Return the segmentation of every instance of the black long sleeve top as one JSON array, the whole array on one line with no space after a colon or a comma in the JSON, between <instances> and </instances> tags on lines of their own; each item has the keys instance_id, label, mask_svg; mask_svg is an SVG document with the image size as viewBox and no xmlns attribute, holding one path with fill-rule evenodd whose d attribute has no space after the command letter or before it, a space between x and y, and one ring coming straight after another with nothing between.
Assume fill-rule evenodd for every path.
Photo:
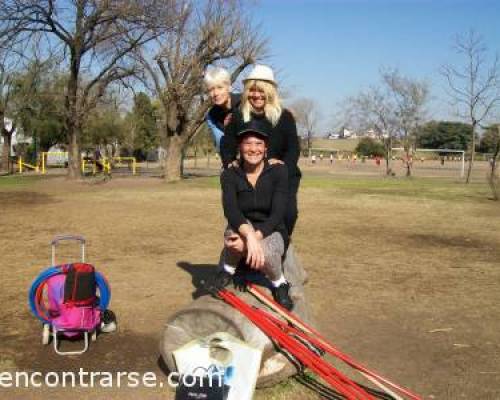
<instances>
[{"instance_id":1,"label":"black long sleeve top","mask_svg":"<svg viewBox=\"0 0 500 400\"><path fill-rule=\"evenodd\" d=\"M226 117L230 114L234 113L239 108L241 100L241 95L237 93L230 93L231 103L231 108L228 110L220 106L216 105L212 106L209 110L207 116L217 128L224 132L225 127L224 124Z\"/></svg>"},{"instance_id":2,"label":"black long sleeve top","mask_svg":"<svg viewBox=\"0 0 500 400\"><path fill-rule=\"evenodd\" d=\"M287 206L288 184L288 174L286 165L278 164L272 166L265 161L265 165L254 187L249 182L244 171L241 167L226 168L221 175L222 199L224 214L233 230L238 231L239 227L249 221L253 226L255 230L260 230L265 238L274 232L280 232L287 247L289 242L288 233L284 223L284 218Z\"/></svg>"},{"instance_id":3,"label":"black long sleeve top","mask_svg":"<svg viewBox=\"0 0 500 400\"><path fill-rule=\"evenodd\" d=\"M277 124L273 127L268 144L267 159L275 158L283 161L288 168L289 181L301 176L300 170L297 165L300 154L300 147L295 120L290 111L284 109ZM243 117L239 110L234 113L231 121L226 127L224 135L221 141L221 156L224 167L227 167L230 163L236 159L238 148L237 134L243 123ZM267 118L263 115L260 115L252 114L252 118Z\"/></svg>"}]
</instances>

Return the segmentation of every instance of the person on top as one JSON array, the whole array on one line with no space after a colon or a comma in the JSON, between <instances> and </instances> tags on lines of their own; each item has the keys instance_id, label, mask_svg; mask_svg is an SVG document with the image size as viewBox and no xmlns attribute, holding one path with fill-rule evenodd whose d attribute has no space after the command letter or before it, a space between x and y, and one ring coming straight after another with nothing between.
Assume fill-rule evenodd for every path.
<instances>
[{"instance_id":1,"label":"person on top","mask_svg":"<svg viewBox=\"0 0 500 400\"><path fill-rule=\"evenodd\" d=\"M235 94L231 93L231 77L229 73L226 69L219 67L215 67L207 70L204 77L204 82L210 98L212 105L207 114L206 121L212 135L216 151L220 153L220 142L223 135L225 127L230 122L233 111L237 109L240 105L240 94Z\"/></svg>"},{"instance_id":2,"label":"person on top","mask_svg":"<svg viewBox=\"0 0 500 400\"><path fill-rule=\"evenodd\" d=\"M264 65L255 65L244 82L244 88L239 109L234 111L231 120L226 127L221 143L220 151L224 168L229 168L234 165L237 156L238 148L237 133L241 130L241 126L253 120L261 120L271 124L271 130L268 141L268 161L270 165L282 164L286 165L288 172L288 192L287 207L285 215L285 223L290 237L292 234L298 217L297 194L301 177L301 173L298 164L300 149L295 120L291 112L282 107L278 92L278 87L271 68Z\"/></svg>"}]
</instances>

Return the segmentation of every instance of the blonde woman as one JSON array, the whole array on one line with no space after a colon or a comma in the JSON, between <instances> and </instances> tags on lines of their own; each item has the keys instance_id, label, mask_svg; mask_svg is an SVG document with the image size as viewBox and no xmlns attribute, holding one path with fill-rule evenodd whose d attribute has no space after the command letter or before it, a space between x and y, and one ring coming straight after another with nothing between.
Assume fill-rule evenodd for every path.
<instances>
[{"instance_id":1,"label":"blonde woman","mask_svg":"<svg viewBox=\"0 0 500 400\"><path fill-rule=\"evenodd\" d=\"M266 119L272 126L272 131L268 142L267 157L270 164L286 164L288 171L288 198L285 222L289 235L293 232L298 215L297 202L297 193L300 182L301 173L297 165L300 153L300 149L295 120L291 112L282 107L272 69L264 65L256 65L244 81L244 87L239 112L234 112L231 122L226 126L225 133L221 142L221 157L225 168L231 167L236 159L238 150L237 141L237 133L242 125L252 120Z\"/></svg>"},{"instance_id":2,"label":"blonde woman","mask_svg":"<svg viewBox=\"0 0 500 400\"><path fill-rule=\"evenodd\" d=\"M214 67L207 70L204 77L204 83L212 105L207 114L206 121L213 138L216 151L220 153L220 142L223 135L225 127L230 121L233 111L239 108L240 104L240 95L231 92L231 78L230 74L226 69L219 67Z\"/></svg>"}]
</instances>

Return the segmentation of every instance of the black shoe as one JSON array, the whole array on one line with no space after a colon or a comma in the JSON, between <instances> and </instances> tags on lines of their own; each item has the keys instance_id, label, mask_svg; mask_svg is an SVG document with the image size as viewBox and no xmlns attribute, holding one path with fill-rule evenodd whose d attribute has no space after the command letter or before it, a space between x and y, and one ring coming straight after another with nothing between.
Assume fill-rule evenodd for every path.
<instances>
[{"instance_id":1,"label":"black shoe","mask_svg":"<svg viewBox=\"0 0 500 400\"><path fill-rule=\"evenodd\" d=\"M222 269L213 277L209 285L209 291L213 293L215 293L223 289L229 285L233 280L233 275L232 275L226 271L227 270Z\"/></svg>"},{"instance_id":2,"label":"black shoe","mask_svg":"<svg viewBox=\"0 0 500 400\"><path fill-rule=\"evenodd\" d=\"M233 277L233 284L235 288L236 289L242 292L246 291L247 289L247 285L248 283L246 273L239 268L238 267Z\"/></svg>"},{"instance_id":3,"label":"black shoe","mask_svg":"<svg viewBox=\"0 0 500 400\"><path fill-rule=\"evenodd\" d=\"M272 288L272 292L274 300L288 310L292 310L294 305L293 301L289 295L290 283L286 282L277 287Z\"/></svg>"}]
</instances>

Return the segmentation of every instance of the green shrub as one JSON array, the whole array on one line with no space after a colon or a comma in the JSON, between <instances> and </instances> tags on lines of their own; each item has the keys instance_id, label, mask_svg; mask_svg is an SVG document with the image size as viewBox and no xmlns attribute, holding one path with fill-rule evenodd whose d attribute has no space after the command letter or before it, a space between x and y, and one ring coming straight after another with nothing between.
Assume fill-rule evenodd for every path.
<instances>
[{"instance_id":1,"label":"green shrub","mask_svg":"<svg viewBox=\"0 0 500 400\"><path fill-rule=\"evenodd\" d=\"M376 140L369 137L361 138L355 149L355 152L360 155L368 157L375 157L377 156L382 157L385 155L385 151L384 146L381 142Z\"/></svg>"}]
</instances>

